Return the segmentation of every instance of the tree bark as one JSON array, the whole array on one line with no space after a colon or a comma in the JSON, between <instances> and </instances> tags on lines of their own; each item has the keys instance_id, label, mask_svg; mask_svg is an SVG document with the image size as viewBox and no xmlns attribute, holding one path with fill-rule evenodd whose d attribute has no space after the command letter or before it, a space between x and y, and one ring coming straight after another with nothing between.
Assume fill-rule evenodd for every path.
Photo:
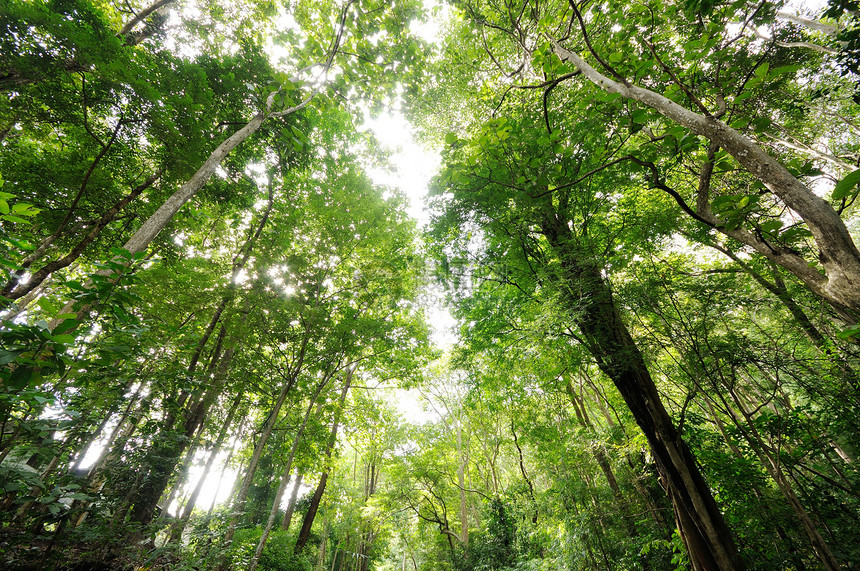
<instances>
[{"instance_id":1,"label":"tree bark","mask_svg":"<svg viewBox=\"0 0 860 571\"><path fill-rule=\"evenodd\" d=\"M291 374L288 382L282 386L275 403L265 422L251 458L234 501L230 522L222 544L229 546L234 536L239 516L244 512L246 500L260 459L266 444L272 433L280 411L290 391L293 387L298 374L301 369L309 337L306 333L297 362L291 368ZM223 565L219 565L218 569L224 569Z\"/></svg>"},{"instance_id":2,"label":"tree bark","mask_svg":"<svg viewBox=\"0 0 860 571\"><path fill-rule=\"evenodd\" d=\"M171 531L171 540L177 541L181 538L182 533L190 518L203 487L204 483L214 464L216 458L220 451L234 418L235 414L244 395L244 392L239 392L234 399L232 404L213 445L211 452L204 467L203 473L199 479L187 502L181 515L175 523Z\"/></svg>"},{"instance_id":3,"label":"tree bark","mask_svg":"<svg viewBox=\"0 0 860 571\"><path fill-rule=\"evenodd\" d=\"M299 472L293 487L285 514L281 526L284 531L288 531L291 524L292 517L296 506L297 496L303 480L304 474Z\"/></svg>"},{"instance_id":4,"label":"tree bark","mask_svg":"<svg viewBox=\"0 0 860 571\"><path fill-rule=\"evenodd\" d=\"M736 406L746 422L741 422L732 408L721 395L723 403L739 431L745 438L754 452L785 498L801 525L817 557L828 571L837 571L842 568L797 496L781 465L779 458L775 457L759 433L751 416L734 390L728 389Z\"/></svg>"},{"instance_id":5,"label":"tree bark","mask_svg":"<svg viewBox=\"0 0 860 571\"><path fill-rule=\"evenodd\" d=\"M145 524L151 521L158 499L163 492L179 458L192 438L195 431L202 426L211 403L217 396L228 374L231 361L235 350L235 346L227 349L222 357L211 383L196 403L185 408L181 435L173 442L166 442L160 447L156 444L154 454L156 458L149 478L144 481L144 488L136 494L135 507L132 516L133 521ZM236 278L246 265L267 222L274 204L273 184L269 184L268 203L255 229L234 257L230 283L192 355L187 369L189 378L193 376L204 348L221 317L222 313L234 298L237 290L235 283ZM162 429L170 439L176 420L176 414L170 413L166 416ZM185 406L187 401L192 395L188 392L183 392L178 400L180 406ZM225 331L222 325L218 343L219 348Z\"/></svg>"},{"instance_id":6,"label":"tree bark","mask_svg":"<svg viewBox=\"0 0 860 571\"><path fill-rule=\"evenodd\" d=\"M267 522L252 558L246 571L254 571L258 565L261 556L275 522L282 498L290 479L293 463L297 449L318 397L332 377L326 376L317 386L311 398L306 410L302 423L295 434L285 468L269 514Z\"/></svg>"},{"instance_id":7,"label":"tree bark","mask_svg":"<svg viewBox=\"0 0 860 571\"><path fill-rule=\"evenodd\" d=\"M172 195L155 211L122 247L133 254L137 253L146 248L149 244L168 223L181 207L198 192L209 179L226 156L236 147L243 142L259 129L266 116L261 112L254 116L248 123L225 140L214 150L193 176Z\"/></svg>"},{"instance_id":8,"label":"tree bark","mask_svg":"<svg viewBox=\"0 0 860 571\"><path fill-rule=\"evenodd\" d=\"M739 555L732 536L707 484L699 470L696 461L665 409L644 359L617 310L610 287L591 257L575 250L575 239L567 223L552 212L547 213L540 227L562 264L562 287L571 311L578 319L578 324L584 343L602 371L612 380L648 441L665 488L674 508L677 525L687 548L694 571L742 570L746 567Z\"/></svg>"},{"instance_id":9,"label":"tree bark","mask_svg":"<svg viewBox=\"0 0 860 571\"><path fill-rule=\"evenodd\" d=\"M326 446L325 459L326 467L322 474L313 496L308 510L305 515L297 540L293 553L300 553L305 546L309 538L312 525L317 513L321 499L325 490L329 473L328 465L336 442L340 418L346 396L351 384L351 381L354 370L350 368L347 371L344 384L335 413L328 441Z\"/></svg>"},{"instance_id":10,"label":"tree bark","mask_svg":"<svg viewBox=\"0 0 860 571\"><path fill-rule=\"evenodd\" d=\"M803 282L818 289L816 293L860 313L860 254L841 218L827 201L819 197L795 177L778 161L769 155L751 140L716 118L693 112L657 93L625 82L615 81L595 70L576 53L553 42L554 53L562 60L572 63L588 80L609 93L615 93L653 108L665 117L681 125L724 149L806 222L819 250L819 260L827 275L815 281L808 274Z\"/></svg>"},{"instance_id":11,"label":"tree bark","mask_svg":"<svg viewBox=\"0 0 860 571\"><path fill-rule=\"evenodd\" d=\"M80 257L88 246L95 241L107 225L115 219L116 215L147 188L153 184L161 175L164 170L160 170L145 181L116 203L102 215L85 237L67 254L61 258L47 263L33 274L25 285L20 285L17 279L9 282L3 295L10 299L18 299L26 295L38 287L50 276L56 271L69 266ZM25 267L22 263L22 270L29 266L29 262Z\"/></svg>"},{"instance_id":12,"label":"tree bark","mask_svg":"<svg viewBox=\"0 0 860 571\"><path fill-rule=\"evenodd\" d=\"M229 368L236 347L230 347L225 351L209 388L200 399L184 413L180 434L174 434L172 426L166 428L167 433L160 436L166 440L160 444L156 442L150 455L151 463L148 469L148 477L144 479L141 486L133 495L133 507L130 520L144 525L151 522L156 510L157 504L165 489L180 457L192 441L195 434L205 420L210 405L220 391L229 373Z\"/></svg>"},{"instance_id":13,"label":"tree bark","mask_svg":"<svg viewBox=\"0 0 860 571\"><path fill-rule=\"evenodd\" d=\"M173 3L177 0L158 0L139 12L127 23L123 26L118 35L124 37L131 33L134 28L138 23L142 22L153 13L160 10Z\"/></svg>"}]
</instances>

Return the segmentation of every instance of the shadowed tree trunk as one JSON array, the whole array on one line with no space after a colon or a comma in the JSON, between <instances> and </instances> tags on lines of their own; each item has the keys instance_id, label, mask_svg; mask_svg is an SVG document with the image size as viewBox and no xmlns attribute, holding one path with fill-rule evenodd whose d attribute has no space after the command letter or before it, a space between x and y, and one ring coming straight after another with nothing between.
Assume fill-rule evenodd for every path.
<instances>
[{"instance_id":1,"label":"shadowed tree trunk","mask_svg":"<svg viewBox=\"0 0 860 571\"><path fill-rule=\"evenodd\" d=\"M317 386L311 397L301 424L293 438L293 441L282 477L271 508L267 522L252 558L246 571L254 571L258 565L263 551L275 522L282 498L290 479L293 464L298 446L317 400L325 387L332 378L326 374Z\"/></svg>"},{"instance_id":2,"label":"shadowed tree trunk","mask_svg":"<svg viewBox=\"0 0 860 571\"><path fill-rule=\"evenodd\" d=\"M561 284L564 298L577 322L584 344L603 372L612 380L648 441L665 488L674 508L676 521L695 571L742 570L746 567L739 555L732 536L700 471L692 454L665 409L645 361L617 310L610 287L592 256L578 250L576 239L566 221L559 217L549 204L540 228L561 263Z\"/></svg>"},{"instance_id":3,"label":"shadowed tree trunk","mask_svg":"<svg viewBox=\"0 0 860 571\"><path fill-rule=\"evenodd\" d=\"M329 473L328 466L322 474L313 496L308 510L305 515L299 535L294 550L295 553L300 553L306 544L309 538L312 525L319 507L320 502L326 487ZM337 433L341 413L346 396L350 386L354 369L348 369L338 404L338 409L336 410L325 452L325 461L326 466L330 460L332 452L336 443Z\"/></svg>"},{"instance_id":4,"label":"shadowed tree trunk","mask_svg":"<svg viewBox=\"0 0 860 571\"><path fill-rule=\"evenodd\" d=\"M285 514L281 526L284 531L290 530L289 529L297 501L297 496L303 480L304 474L299 472L295 481L293 487Z\"/></svg>"},{"instance_id":5,"label":"shadowed tree trunk","mask_svg":"<svg viewBox=\"0 0 860 571\"><path fill-rule=\"evenodd\" d=\"M231 347L224 352L211 383L199 389L202 393L191 406L185 405L193 394L183 391L178 398L179 405L185 406L180 434L172 434L177 419L175 413L168 414L164 422L161 437L166 441L154 448L154 459L149 475L143 482L143 488L136 493L132 520L145 525L151 521L158 501L165 489L178 461L207 415L209 406L218 395L226 379L235 348ZM270 180L267 206L254 229L233 259L232 278L193 354L188 365L188 377L192 378L203 350L223 313L236 296L236 279L246 266L268 220L274 205L274 186ZM223 325L219 339L219 347L224 331Z\"/></svg>"},{"instance_id":6,"label":"shadowed tree trunk","mask_svg":"<svg viewBox=\"0 0 860 571\"><path fill-rule=\"evenodd\" d=\"M203 487L205 481L223 444L238 407L242 400L244 393L240 392L236 396L223 423L206 463L202 474L184 507L181 517L176 521L171 532L171 540L179 540L186 525L190 518Z\"/></svg>"}]
</instances>

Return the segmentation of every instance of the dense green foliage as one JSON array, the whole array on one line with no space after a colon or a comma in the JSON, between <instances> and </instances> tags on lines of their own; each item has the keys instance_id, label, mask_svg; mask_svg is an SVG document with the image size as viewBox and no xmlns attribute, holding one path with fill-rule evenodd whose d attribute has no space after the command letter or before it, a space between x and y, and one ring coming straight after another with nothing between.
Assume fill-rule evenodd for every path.
<instances>
[{"instance_id":1,"label":"dense green foliage","mask_svg":"<svg viewBox=\"0 0 860 571\"><path fill-rule=\"evenodd\" d=\"M817 15L774 3L702 1L595 2L458 0L433 6L414 0L183 1L7 0L0 10L0 567L11 569L204 569L378 571L839 569L860 566L860 259L857 5L835 0ZM389 153L362 124L370 114L401 109L443 163L429 188L430 223L422 230L406 213L408 197L367 174L389 167ZM443 320L435 291L458 322L457 342L434 347L430 324ZM439 31L433 44L418 36L428 26Z\"/></svg>"}]
</instances>

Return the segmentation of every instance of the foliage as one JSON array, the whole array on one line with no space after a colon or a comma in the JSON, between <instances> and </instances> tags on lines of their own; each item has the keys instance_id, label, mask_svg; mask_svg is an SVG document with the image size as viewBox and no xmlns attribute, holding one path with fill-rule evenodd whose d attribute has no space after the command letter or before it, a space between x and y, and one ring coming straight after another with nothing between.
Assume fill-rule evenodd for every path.
<instances>
[{"instance_id":1,"label":"foliage","mask_svg":"<svg viewBox=\"0 0 860 571\"><path fill-rule=\"evenodd\" d=\"M818 21L776 2L451 2L443 6L381 0L115 3L98 0L10 0L0 11L0 318L0 542L4 568L403 570L693 569L724 548L751 570L837 568L860 565L860 490L857 223L860 154L856 3L833 0ZM407 195L376 183L370 173L388 166L389 154L361 124L366 116L391 110L404 112L442 159L428 198L431 222L424 228L406 214ZM459 327L457 343L441 348L431 345L431 291L439 291ZM678 484L682 470L706 511L690 511ZM433 46L417 36L431 17L439 24ZM723 529L713 550L699 528ZM226 504L207 496L217 486Z\"/></svg>"}]
</instances>

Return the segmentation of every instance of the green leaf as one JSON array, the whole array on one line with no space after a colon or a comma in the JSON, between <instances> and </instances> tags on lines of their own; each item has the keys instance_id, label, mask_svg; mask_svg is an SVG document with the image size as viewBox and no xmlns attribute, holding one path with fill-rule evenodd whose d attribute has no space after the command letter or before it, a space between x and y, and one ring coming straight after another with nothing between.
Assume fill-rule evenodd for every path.
<instances>
[{"instance_id":1,"label":"green leaf","mask_svg":"<svg viewBox=\"0 0 860 571\"><path fill-rule=\"evenodd\" d=\"M811 238L812 236L811 232L805 228L795 226L781 233L780 238L788 243L790 243L800 239Z\"/></svg>"},{"instance_id":2,"label":"green leaf","mask_svg":"<svg viewBox=\"0 0 860 571\"><path fill-rule=\"evenodd\" d=\"M33 372L32 367L20 365L11 373L7 382L7 386L17 391L26 387L29 383L32 377Z\"/></svg>"},{"instance_id":3,"label":"green leaf","mask_svg":"<svg viewBox=\"0 0 860 571\"><path fill-rule=\"evenodd\" d=\"M5 365L13 361L17 358L17 353L1 349L0 350L0 366Z\"/></svg>"},{"instance_id":4,"label":"green leaf","mask_svg":"<svg viewBox=\"0 0 860 571\"><path fill-rule=\"evenodd\" d=\"M4 215L3 218L11 222L20 223L26 223L29 221L25 219L18 216L10 215Z\"/></svg>"},{"instance_id":5,"label":"green leaf","mask_svg":"<svg viewBox=\"0 0 860 571\"><path fill-rule=\"evenodd\" d=\"M726 209L733 208L737 202L738 198L737 195L727 195L725 196L716 197L712 202L712 209L717 213L725 211Z\"/></svg>"},{"instance_id":6,"label":"green leaf","mask_svg":"<svg viewBox=\"0 0 860 571\"><path fill-rule=\"evenodd\" d=\"M779 220L768 220L760 224L760 229L762 233L768 234L775 235L778 231L783 225L783 222Z\"/></svg>"},{"instance_id":7,"label":"green leaf","mask_svg":"<svg viewBox=\"0 0 860 571\"><path fill-rule=\"evenodd\" d=\"M31 209L32 205L27 203L21 203L19 202L12 206L12 212L17 214L26 215L33 215L39 211L32 212Z\"/></svg>"},{"instance_id":8,"label":"green leaf","mask_svg":"<svg viewBox=\"0 0 860 571\"><path fill-rule=\"evenodd\" d=\"M37 305L47 314L52 316L60 309L59 305L55 303L49 299L43 297L37 301Z\"/></svg>"},{"instance_id":9,"label":"green leaf","mask_svg":"<svg viewBox=\"0 0 860 571\"><path fill-rule=\"evenodd\" d=\"M840 340L847 341L857 342L860 338L860 324L856 324L850 326L839 332L836 335Z\"/></svg>"},{"instance_id":10,"label":"green leaf","mask_svg":"<svg viewBox=\"0 0 860 571\"><path fill-rule=\"evenodd\" d=\"M130 347L126 345L117 345L115 346L109 346L104 349L107 351L113 353L125 353L129 351Z\"/></svg>"},{"instance_id":11,"label":"green leaf","mask_svg":"<svg viewBox=\"0 0 860 571\"><path fill-rule=\"evenodd\" d=\"M769 72L769 76L772 78L785 74L794 74L800 69L800 65L788 65L775 68Z\"/></svg>"},{"instance_id":12,"label":"green leaf","mask_svg":"<svg viewBox=\"0 0 860 571\"><path fill-rule=\"evenodd\" d=\"M133 256L130 251L120 247L112 247L110 250L112 255L128 260L132 260Z\"/></svg>"},{"instance_id":13,"label":"green leaf","mask_svg":"<svg viewBox=\"0 0 860 571\"><path fill-rule=\"evenodd\" d=\"M833 200L841 200L855 193L855 189L860 181L860 168L850 173L837 183L833 190L832 197Z\"/></svg>"},{"instance_id":14,"label":"green leaf","mask_svg":"<svg viewBox=\"0 0 860 571\"><path fill-rule=\"evenodd\" d=\"M631 121L636 124L644 124L647 122L649 115L648 111L644 109L635 109L631 115Z\"/></svg>"}]
</instances>

